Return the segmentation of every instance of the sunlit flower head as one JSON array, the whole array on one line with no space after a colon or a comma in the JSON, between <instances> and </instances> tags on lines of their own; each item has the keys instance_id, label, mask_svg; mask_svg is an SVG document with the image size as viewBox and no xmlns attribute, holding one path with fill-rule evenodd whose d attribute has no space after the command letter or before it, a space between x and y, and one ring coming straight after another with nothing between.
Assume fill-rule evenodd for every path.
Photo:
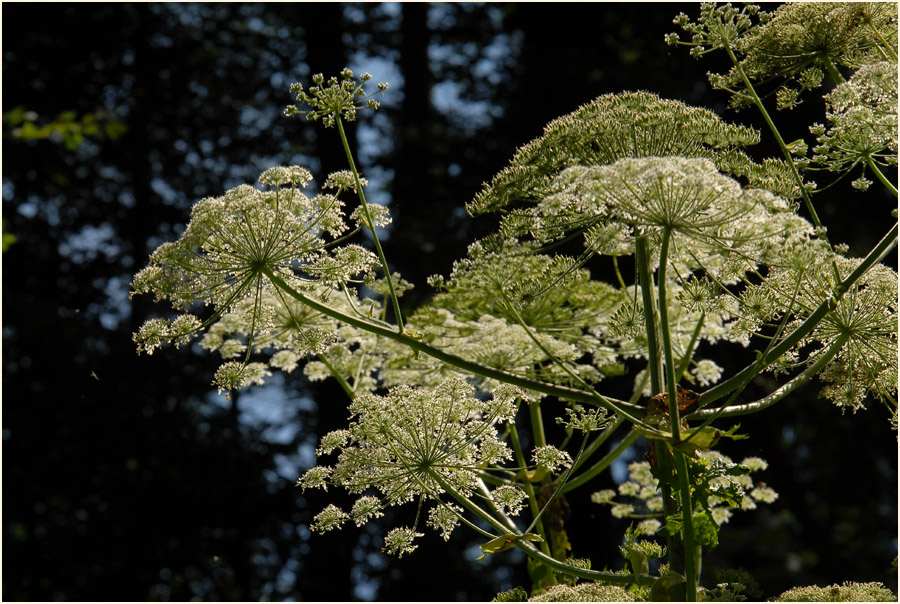
<instances>
[{"instance_id":1,"label":"sunlit flower head","mask_svg":"<svg viewBox=\"0 0 900 604\"><path fill-rule=\"evenodd\" d=\"M896 163L898 127L897 108L897 63L880 62L862 67L846 82L838 86L825 97L828 107L828 129L815 125L812 130L819 133L813 161L813 165L837 172L847 171L859 165L865 166L870 159L881 165ZM863 178L856 182L855 187L864 190L868 187L867 180Z\"/></svg>"},{"instance_id":2,"label":"sunlit flower head","mask_svg":"<svg viewBox=\"0 0 900 604\"><path fill-rule=\"evenodd\" d=\"M512 459L512 452L498 436L498 423L512 421L522 392L508 385L498 389L487 401L476 397L474 389L461 379L453 377L433 389L396 387L385 396L361 394L349 406L353 419L348 428L324 435L316 454L323 456L335 453L339 456L335 466L317 466L308 471L296 483L303 488L325 488L333 484L356 494L378 492L378 496L363 495L349 514L339 513L330 505L316 518L314 524L322 532L352 519L358 525L382 515L383 508L405 503L415 498L435 501L426 522L446 539L459 522L463 509L440 500L448 488L452 494L470 496L481 488L478 473ZM490 490L490 498L499 509L514 515L522 509L526 495L518 486L506 485ZM413 551L412 541L420 535L413 528L393 529L386 537L385 551L399 555Z\"/></svg>"},{"instance_id":3,"label":"sunlit flower head","mask_svg":"<svg viewBox=\"0 0 900 604\"><path fill-rule=\"evenodd\" d=\"M350 441L339 448L340 454L334 473L335 481L351 492L360 492L373 487L379 490L389 504L406 502L419 495L435 496L444 490L438 481L444 481L462 492L471 492L476 481L473 471L481 462L485 451L496 457L498 448L505 451L505 445L497 441L496 422L509 420L515 413L515 400L509 397L491 399L485 402L474 397L474 390L461 379L450 379L433 390L396 387L386 396L363 395L354 400L349 409L356 420L350 424Z\"/></svg>"},{"instance_id":4,"label":"sunlit flower head","mask_svg":"<svg viewBox=\"0 0 900 604\"><path fill-rule=\"evenodd\" d=\"M598 166L613 163L621 159L660 156L701 157L734 164L740 148L759 142L759 134L751 128L728 124L712 111L693 107L645 92L628 92L614 95L604 95L547 125L543 135L520 148L507 168L500 172L467 207L471 214L495 211L510 205L540 201L550 193L549 184L564 169L575 166ZM570 230L577 227L578 217L562 213L551 216L549 212L541 218L546 224L531 224L530 210L526 209L519 216L513 215L508 220L520 220L522 232L537 229Z\"/></svg>"},{"instance_id":5,"label":"sunlit flower head","mask_svg":"<svg viewBox=\"0 0 900 604\"><path fill-rule=\"evenodd\" d=\"M406 527L399 527L391 530L385 537L385 544L383 550L386 553L400 557L407 553L412 553L417 547L417 545L413 545L413 541L424 534L415 532L414 530Z\"/></svg>"},{"instance_id":6,"label":"sunlit flower head","mask_svg":"<svg viewBox=\"0 0 900 604\"><path fill-rule=\"evenodd\" d=\"M338 287L357 276L367 274L377 261L374 254L357 245L350 244L329 249L327 238L341 236L346 230L340 201L332 196L307 197L298 189L311 181L310 171L298 166L269 168L260 177L260 182L274 190L262 191L246 184L233 188L220 197L203 199L194 206L189 224L178 240L162 244L151 256L148 266L135 275L132 285L133 294L153 293L157 300L169 300L176 309L185 310L200 304L214 307L213 316L204 323L186 314L170 323L158 319L148 322L135 336L139 349L150 351L168 341L183 343L202 329L231 313L233 320L210 332L203 342L206 347L220 350L227 359L252 350L252 343L260 332L295 325L310 313L286 304L269 281L270 274L302 288Z\"/></svg>"},{"instance_id":7,"label":"sunlit flower head","mask_svg":"<svg viewBox=\"0 0 900 604\"><path fill-rule=\"evenodd\" d=\"M709 73L711 86L732 93L732 106L739 108L753 104L753 96L746 87L745 76L757 87L765 87L774 82L776 106L780 109L790 109L801 103L801 93L823 86L826 74L833 83L841 82L840 68L854 68L891 57L896 62L897 28L897 4L889 2L800 2L783 4L771 13L759 10L759 6L749 4L740 9L730 4L704 3L695 23L682 13L673 21L691 36L683 41L676 33L665 37L668 44L690 46L692 56L699 57L717 49L724 49L734 54L740 64L724 74Z\"/></svg>"}]
</instances>

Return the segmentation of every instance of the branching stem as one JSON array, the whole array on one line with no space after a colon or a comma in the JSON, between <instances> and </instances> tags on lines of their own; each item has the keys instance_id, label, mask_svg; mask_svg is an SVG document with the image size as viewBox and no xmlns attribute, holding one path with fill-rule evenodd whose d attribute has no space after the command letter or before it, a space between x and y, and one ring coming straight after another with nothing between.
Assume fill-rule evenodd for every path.
<instances>
[{"instance_id":1,"label":"branching stem","mask_svg":"<svg viewBox=\"0 0 900 604\"><path fill-rule=\"evenodd\" d=\"M529 509L534 520L535 528L544 540L541 544L541 549L546 555L551 556L549 545L547 538L547 533L540 518L540 510L538 506L535 492L532 483L527 478L522 481L524 489L528 497ZM510 425L510 435L512 442L514 452L519 466L523 468L527 466L525 457L521 445L515 425Z\"/></svg>"},{"instance_id":2,"label":"branching stem","mask_svg":"<svg viewBox=\"0 0 900 604\"><path fill-rule=\"evenodd\" d=\"M671 239L671 227L665 227L662 234L658 271L658 300L661 342L663 350L666 388L668 400L672 439L676 442L681 440L680 428L682 423L679 416L674 363L671 342L671 327L668 316L667 285L666 273L668 252ZM684 551L684 568L687 585L686 594L687 601L695 602L697 597L698 565L699 553L695 547L692 514L693 508L687 462L684 454L674 450L675 471L683 513L682 540Z\"/></svg>"},{"instance_id":3,"label":"branching stem","mask_svg":"<svg viewBox=\"0 0 900 604\"><path fill-rule=\"evenodd\" d=\"M676 370L674 364L671 342L670 326L668 316L667 288L666 277L667 260L668 250L671 238L671 228L664 228L662 236L658 272L658 300L660 323L660 333L664 360L665 382L668 399L672 439L677 442L680 438L680 422L675 379Z\"/></svg>"},{"instance_id":4,"label":"branching stem","mask_svg":"<svg viewBox=\"0 0 900 604\"><path fill-rule=\"evenodd\" d=\"M388 286L398 328L398 333L404 333L403 319L393 281L393 278L377 234L377 230L372 218L361 183L340 115L336 113L334 117L354 180L357 192L366 222L366 226L370 229L374 243Z\"/></svg>"},{"instance_id":5,"label":"branching stem","mask_svg":"<svg viewBox=\"0 0 900 604\"><path fill-rule=\"evenodd\" d=\"M811 220L815 226L820 228L823 226L816 212L810 196L805 186L788 148L762 101L729 44L723 39L723 46L749 93L749 97L760 112L773 135L785 159L798 186Z\"/></svg>"},{"instance_id":6,"label":"branching stem","mask_svg":"<svg viewBox=\"0 0 900 604\"><path fill-rule=\"evenodd\" d=\"M834 341L830 347L819 355L815 362L810 365L803 371L789 381L759 400L745 404L730 406L720 409L705 409L693 414L699 418L709 418L698 429L702 429L710 421L716 417L726 417L751 414L767 408L782 400L817 374L828 364L840 350L850 337L842 334Z\"/></svg>"},{"instance_id":7,"label":"branching stem","mask_svg":"<svg viewBox=\"0 0 900 604\"><path fill-rule=\"evenodd\" d=\"M713 387L701 394L701 405L704 406L726 395L756 375L788 351L816 328L825 316L835 308L842 297L872 266L880 262L897 244L898 226L896 223L892 228L853 271L835 287L830 296L811 312L805 321L784 338L780 343L771 347L753 363L727 380ZM700 417L714 411L702 410L693 414ZM735 415L741 414L728 409L724 413Z\"/></svg>"},{"instance_id":8,"label":"branching stem","mask_svg":"<svg viewBox=\"0 0 900 604\"><path fill-rule=\"evenodd\" d=\"M413 350L421 352L458 369L486 378L493 379L562 399L604 407L619 414L627 411L627 415L643 414L643 409L638 405L609 397L599 398L593 393L558 385L546 383L485 366L442 351L404 333L399 333L390 327L373 321L352 316L330 307L299 292L293 288L268 268L261 269L274 285L296 300L325 315L347 324L401 343Z\"/></svg>"},{"instance_id":9,"label":"branching stem","mask_svg":"<svg viewBox=\"0 0 900 604\"><path fill-rule=\"evenodd\" d=\"M556 570L571 576L618 585L636 584L641 585L648 585L655 578L648 575L629 575L592 570L576 567L548 556L527 542L518 539L514 544L529 556ZM509 533L509 527L499 521L445 481L436 471L431 476L441 487L447 493L467 509L496 530L502 534ZM516 535L521 537L521 532Z\"/></svg>"},{"instance_id":10,"label":"branching stem","mask_svg":"<svg viewBox=\"0 0 900 604\"><path fill-rule=\"evenodd\" d=\"M867 166L881 183L896 197L898 196L898 188L886 178L872 158L868 156L867 161Z\"/></svg>"},{"instance_id":11,"label":"branching stem","mask_svg":"<svg viewBox=\"0 0 900 604\"><path fill-rule=\"evenodd\" d=\"M656 314L653 310L655 306L653 295L653 276L650 264L650 256L649 243L646 235L638 235L635 242L635 256L645 316L645 328L648 341L648 368L650 375L651 392L655 394L660 392L662 387L662 371L656 326Z\"/></svg>"}]
</instances>

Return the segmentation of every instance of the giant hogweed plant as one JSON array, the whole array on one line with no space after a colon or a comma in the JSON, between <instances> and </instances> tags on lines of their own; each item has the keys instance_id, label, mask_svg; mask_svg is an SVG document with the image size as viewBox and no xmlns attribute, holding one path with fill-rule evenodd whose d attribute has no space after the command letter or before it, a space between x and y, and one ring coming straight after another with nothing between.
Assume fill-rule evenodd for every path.
<instances>
[{"instance_id":1,"label":"giant hogweed plant","mask_svg":"<svg viewBox=\"0 0 900 604\"><path fill-rule=\"evenodd\" d=\"M400 556L413 552L429 528L446 540L460 525L482 537L484 557L515 547L527 554L532 586L503 594L500 599L739 599L752 594L752 578L738 572L716 581L701 576L702 553L714 547L731 515L773 502L778 494L755 478L768 464L758 457L736 462L714 447L741 436L733 419L778 404L815 377L822 397L853 413L879 402L897 427L897 274L881 262L897 245L896 223L863 258L846 257L847 247L830 241L816 211L816 172L831 183L849 174L860 196L875 182L897 196L885 171L897 161L896 4L786 4L770 14L753 7L703 5L696 23L683 14L674 19L691 37L667 36L667 43L690 46L695 56L724 51L734 65L727 74L710 74L711 85L730 93L733 106L761 111L768 132L728 123L712 112L640 91L606 95L547 125L467 206L470 214L499 213L499 232L473 244L448 276L431 278L432 301L405 316L398 300L411 285L391 270L376 230L390 223L388 209L368 201L343 128L359 111L379 106L367 88L370 75L314 76L312 87L292 86L297 102L285 110L335 129L345 148L349 169L329 175L316 195L305 192L313 176L304 167L271 167L259 177L260 188L246 184L197 203L181 239L161 246L133 282L134 293L152 293L182 312L174 319L152 318L134 335L140 352L193 340L225 359L212 380L222 393L261 383L273 372L303 369L310 380L335 379L347 394L348 426L323 437L316 454L323 460L297 481L305 489L341 488L359 497L350 510L330 505L315 516L311 528L321 533L381 518L388 507L409 505L405 523L386 532L383 551ZM622 570L598 570L571 551L560 509L577 492L633 523L619 544L626 562ZM784 142L769 109L789 109L823 89L827 110L823 123L809 126L814 144ZM590 488L627 449L646 439L647 460L630 463L628 479L615 491ZM755 361L730 376L716 362L716 349L736 343L755 351ZM876 599L894 595L875 583L833 586L828 597ZM747 400L745 387L765 371L780 384L760 400ZM764 136L773 137L782 155L755 161L746 151ZM633 393L627 401L604 394L605 385L623 379ZM613 281L595 280L588 263L608 265ZM798 588L782 595L786 599L814 598L817 588ZM870 211L893 214L876 199ZM619 266L633 256L634 273Z\"/></svg>"}]
</instances>

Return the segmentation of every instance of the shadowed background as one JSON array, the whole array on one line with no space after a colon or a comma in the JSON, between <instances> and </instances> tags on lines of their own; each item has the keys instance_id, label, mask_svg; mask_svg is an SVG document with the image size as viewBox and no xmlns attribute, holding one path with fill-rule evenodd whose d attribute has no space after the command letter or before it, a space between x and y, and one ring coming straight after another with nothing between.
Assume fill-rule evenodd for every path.
<instances>
[{"instance_id":1,"label":"shadowed background","mask_svg":"<svg viewBox=\"0 0 900 604\"><path fill-rule=\"evenodd\" d=\"M3 255L3 600L484 600L528 580L521 555L509 551L476 563L479 541L460 528L447 545L430 530L415 553L398 561L380 554L383 534L407 515L319 536L307 530L312 516L330 502L349 507L342 493L302 493L292 485L313 462L319 436L346 424L346 397L334 383L310 384L299 372L225 400L209 384L219 359L190 347L137 357L130 335L143 321L166 311L145 296L128 301L129 280L159 244L178 237L194 202L255 178L271 165L306 164L321 183L327 173L346 167L336 132L281 115L292 81L309 82L312 73L336 74L344 65L391 83L381 110L349 128L362 171L372 183L370 200L390 205L395 219L383 241L389 262L417 287L403 299L409 308L428 298L427 276L447 273L472 240L491 232L494 217L467 218L462 206L547 122L604 93L641 89L715 110L760 127L755 114L727 112L725 96L709 90L704 73L722 66L715 58L700 63L662 43L676 13L697 14L698 4L639 4L86 4L48 7L35 3L3 6L3 219L14 241ZM705 557L704 568L745 566L772 596L794 585L851 581L883 581L896 591L897 517L897 444L882 407L849 417L817 397L814 383L796 397L741 423L752 439L720 447L736 460L757 454L771 463L759 477L782 495L775 503L736 517L722 530L720 547ZM862 207L846 186L818 203L832 240L849 242L852 253L863 254L885 231L891 200L868 194ZM573 512L567 528L577 556L592 557L595 567L622 568L616 545L626 525L576 491L569 499ZM822 119L822 102L811 100L782 119L786 141L806 135L805 124ZM625 471L621 463L595 489L614 487ZM715 360L726 367L742 367L739 357ZM755 153L775 153L763 143Z\"/></svg>"}]
</instances>

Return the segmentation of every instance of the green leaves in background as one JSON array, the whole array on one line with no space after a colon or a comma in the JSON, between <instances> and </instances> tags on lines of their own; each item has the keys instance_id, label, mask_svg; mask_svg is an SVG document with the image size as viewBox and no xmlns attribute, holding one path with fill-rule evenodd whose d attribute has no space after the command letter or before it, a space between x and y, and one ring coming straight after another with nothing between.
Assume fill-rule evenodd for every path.
<instances>
[{"instance_id":1,"label":"green leaves in background","mask_svg":"<svg viewBox=\"0 0 900 604\"><path fill-rule=\"evenodd\" d=\"M10 111L3 116L4 123L12 127L11 137L25 141L38 140L50 140L62 142L70 150L74 150L88 137L104 137L112 141L121 136L128 130L124 123L108 117L103 112L87 113L79 117L75 111L65 111L57 115L55 119L49 122L41 123L41 118L36 112L27 110L20 106Z\"/></svg>"},{"instance_id":2,"label":"green leaves in background","mask_svg":"<svg viewBox=\"0 0 900 604\"><path fill-rule=\"evenodd\" d=\"M16 236L12 234L7 232L7 228L5 218L2 221L2 252L4 252L17 240Z\"/></svg>"}]
</instances>

